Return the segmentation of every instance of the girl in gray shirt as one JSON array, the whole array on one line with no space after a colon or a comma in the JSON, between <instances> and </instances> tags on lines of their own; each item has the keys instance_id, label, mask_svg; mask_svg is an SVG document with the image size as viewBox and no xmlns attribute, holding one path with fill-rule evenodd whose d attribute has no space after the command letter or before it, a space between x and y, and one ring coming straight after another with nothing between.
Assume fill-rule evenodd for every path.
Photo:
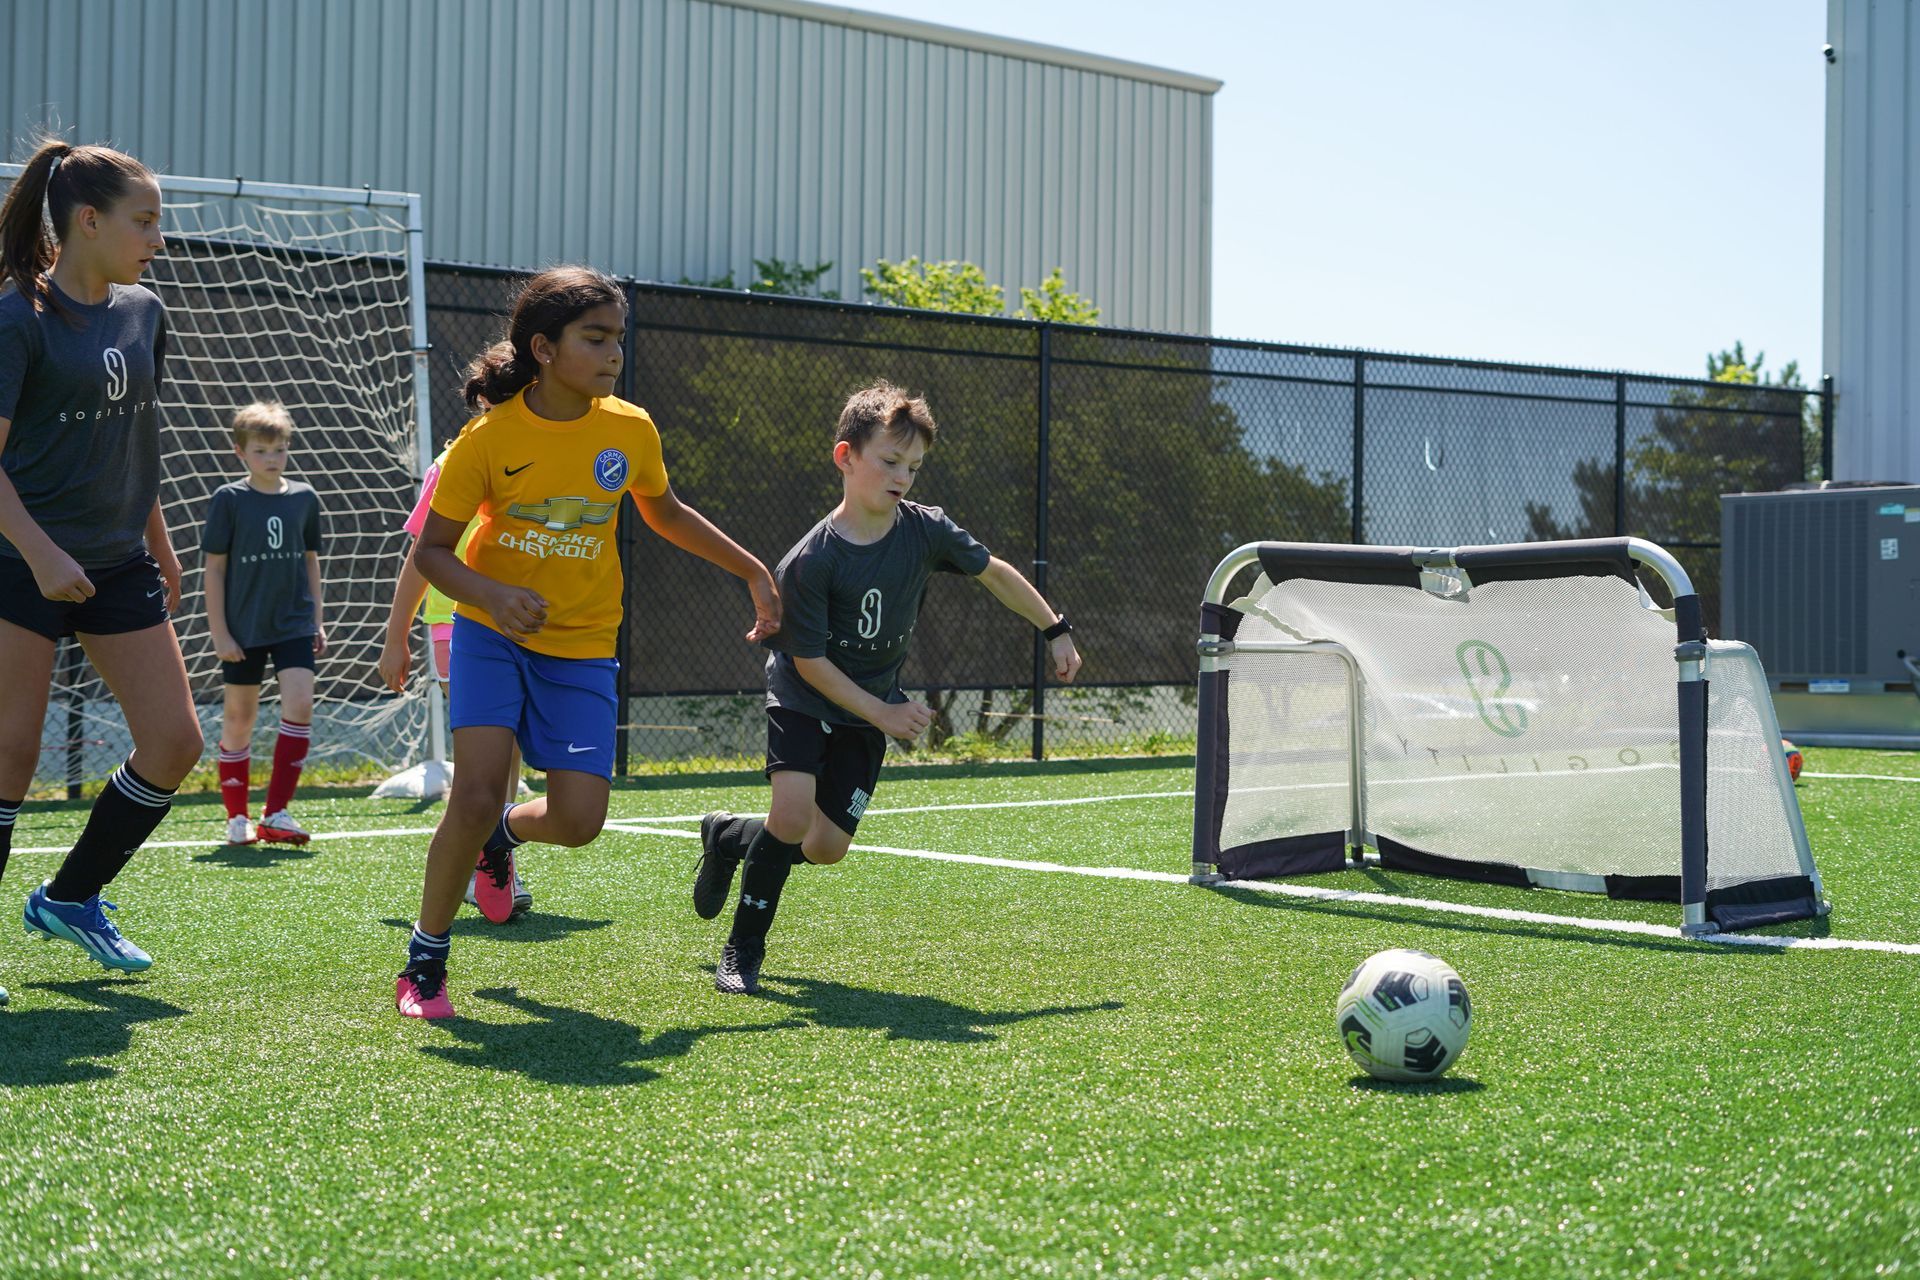
<instances>
[{"instance_id":1,"label":"girl in gray shirt","mask_svg":"<svg viewBox=\"0 0 1920 1280\"><path fill-rule=\"evenodd\" d=\"M138 280L162 247L159 183L139 160L109 148L46 140L39 146L0 206L0 665L12 690L0 710L0 871L5 867L15 817L35 771L58 640L75 635L119 703L135 747L101 792L79 839L53 878L30 892L23 916L28 929L75 943L108 969L143 970L153 962L108 920L100 893L165 817L177 786L201 756L201 735L169 610L177 603L180 572L159 507L159 394L165 351L164 308Z\"/></svg>"}]
</instances>

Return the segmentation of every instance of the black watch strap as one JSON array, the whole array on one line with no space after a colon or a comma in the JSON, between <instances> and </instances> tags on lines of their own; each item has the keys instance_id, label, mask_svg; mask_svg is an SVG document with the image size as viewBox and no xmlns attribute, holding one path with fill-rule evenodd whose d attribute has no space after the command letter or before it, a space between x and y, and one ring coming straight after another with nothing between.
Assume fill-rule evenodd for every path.
<instances>
[{"instance_id":1,"label":"black watch strap","mask_svg":"<svg viewBox=\"0 0 1920 1280\"><path fill-rule=\"evenodd\" d=\"M1050 641L1073 632L1073 625L1063 613L1056 622L1043 629L1043 636Z\"/></svg>"}]
</instances>

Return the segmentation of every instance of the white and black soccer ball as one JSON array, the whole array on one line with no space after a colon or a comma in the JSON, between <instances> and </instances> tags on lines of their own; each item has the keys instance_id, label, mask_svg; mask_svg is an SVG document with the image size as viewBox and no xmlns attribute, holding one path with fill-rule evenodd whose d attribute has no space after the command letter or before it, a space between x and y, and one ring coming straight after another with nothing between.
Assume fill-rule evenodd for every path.
<instances>
[{"instance_id":1,"label":"white and black soccer ball","mask_svg":"<svg viewBox=\"0 0 1920 1280\"><path fill-rule=\"evenodd\" d=\"M1353 1059L1373 1077L1395 1081L1426 1081L1438 1078L1452 1065L1467 1044L1471 1022L1471 1003L1464 983L1454 969L1432 954L1410 948L1379 952L1358 965L1342 989L1336 1007L1336 1027L1342 1042Z\"/></svg>"}]
</instances>

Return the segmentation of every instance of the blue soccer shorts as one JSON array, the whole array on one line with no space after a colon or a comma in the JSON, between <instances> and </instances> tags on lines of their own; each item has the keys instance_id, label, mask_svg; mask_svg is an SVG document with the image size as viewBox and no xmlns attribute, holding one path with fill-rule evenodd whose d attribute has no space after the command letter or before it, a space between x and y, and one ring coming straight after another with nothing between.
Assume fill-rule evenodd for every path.
<instances>
[{"instance_id":1,"label":"blue soccer shorts","mask_svg":"<svg viewBox=\"0 0 1920 1280\"><path fill-rule=\"evenodd\" d=\"M616 659L562 658L533 652L469 617L456 617L452 636L449 681L449 720L453 729L494 725L514 730L526 764L543 771L570 770L612 778L617 721Z\"/></svg>"}]
</instances>

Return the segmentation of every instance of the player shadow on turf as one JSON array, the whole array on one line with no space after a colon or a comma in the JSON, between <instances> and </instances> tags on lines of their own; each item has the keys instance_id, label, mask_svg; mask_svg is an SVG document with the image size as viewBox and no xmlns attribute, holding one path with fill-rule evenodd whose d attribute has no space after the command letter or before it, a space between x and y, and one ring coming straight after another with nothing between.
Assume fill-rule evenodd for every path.
<instances>
[{"instance_id":1,"label":"player shadow on turf","mask_svg":"<svg viewBox=\"0 0 1920 1280\"><path fill-rule=\"evenodd\" d=\"M261 842L251 845L224 844L215 849L192 856L191 860L197 863L215 864L244 869L270 868L285 862L299 861L313 857L319 851L311 845L297 845L278 843Z\"/></svg>"},{"instance_id":2,"label":"player shadow on turf","mask_svg":"<svg viewBox=\"0 0 1920 1280\"><path fill-rule=\"evenodd\" d=\"M461 1017L434 1024L462 1043L422 1046L422 1052L457 1065L519 1074L547 1084L603 1087L645 1084L661 1075L647 1063L684 1056L705 1036L798 1028L806 1024L792 1020L751 1025L680 1027L645 1036L639 1028L617 1019L547 1003L519 994L516 987L477 990L473 998L491 1001L531 1016L534 1022L495 1023Z\"/></svg>"},{"instance_id":3,"label":"player shadow on turf","mask_svg":"<svg viewBox=\"0 0 1920 1280\"><path fill-rule=\"evenodd\" d=\"M50 992L86 1003L90 1008L65 1007L17 1009L0 1018L0 1087L24 1087L87 1083L109 1079L118 1074L115 1068L95 1059L112 1058L131 1048L133 1026L146 1022L188 1016L191 1011L139 993L139 982L103 977L63 983L31 983L24 989Z\"/></svg>"},{"instance_id":4,"label":"player shadow on turf","mask_svg":"<svg viewBox=\"0 0 1920 1280\"><path fill-rule=\"evenodd\" d=\"M1707 955L1780 956L1786 949L1772 946L1740 946L1701 940L1620 934L1570 925L1500 920L1486 916L1457 920L1431 916L1412 907L1419 917L1411 920L1408 913L1392 908L1361 903L1304 899L1224 886L1208 886L1209 891L1242 904L1266 908L1301 910L1317 914L1345 916L1469 934L1576 941L1593 945ZM1797 934L1793 936L1825 936L1823 919L1821 933Z\"/></svg>"},{"instance_id":5,"label":"player shadow on turf","mask_svg":"<svg viewBox=\"0 0 1920 1280\"><path fill-rule=\"evenodd\" d=\"M1478 1092L1487 1088L1482 1082L1470 1076L1448 1075L1432 1081L1393 1081L1380 1079L1363 1073L1351 1077L1348 1082L1351 1088L1365 1092L1414 1095L1451 1094Z\"/></svg>"},{"instance_id":6,"label":"player shadow on turf","mask_svg":"<svg viewBox=\"0 0 1920 1280\"><path fill-rule=\"evenodd\" d=\"M1088 1005L1058 1005L1038 1009L987 1012L930 996L862 988L819 979L766 977L759 992L760 998L788 1006L814 1026L842 1029L884 1030L888 1039L953 1043L985 1043L999 1039L987 1030L1036 1019L1122 1009L1122 1003L1110 1000Z\"/></svg>"},{"instance_id":7,"label":"player shadow on turf","mask_svg":"<svg viewBox=\"0 0 1920 1280\"><path fill-rule=\"evenodd\" d=\"M614 922L610 919L587 919L534 911L520 916L505 924L494 924L474 914L462 913L451 923L450 932L455 938L484 938L502 941L530 943L550 941L578 933L606 928ZM413 921L386 917L379 923L411 934Z\"/></svg>"}]
</instances>

